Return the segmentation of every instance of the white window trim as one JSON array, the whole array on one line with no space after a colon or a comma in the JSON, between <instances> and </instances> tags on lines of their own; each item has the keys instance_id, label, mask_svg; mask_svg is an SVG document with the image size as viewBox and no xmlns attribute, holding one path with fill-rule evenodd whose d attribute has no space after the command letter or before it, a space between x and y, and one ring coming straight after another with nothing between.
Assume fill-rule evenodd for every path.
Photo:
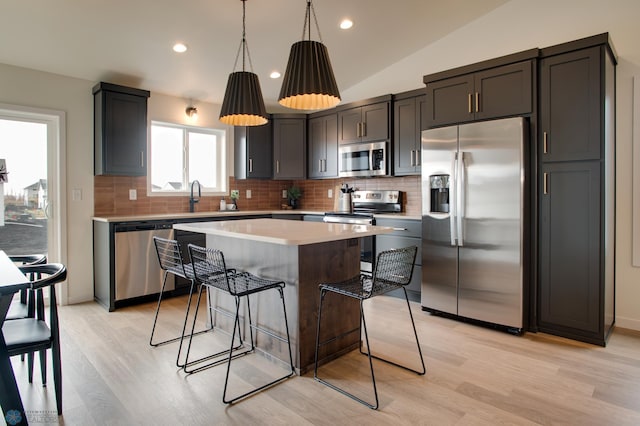
<instances>
[{"instance_id":1,"label":"white window trim","mask_svg":"<svg viewBox=\"0 0 640 426\"><path fill-rule=\"evenodd\" d=\"M147 196L152 197L182 197L190 195L190 189L178 191L173 191L153 190L151 177L152 171L152 164L151 127L155 125L195 131L200 133L215 134L221 139L218 145L218 158L221 160L219 165L221 169L220 174L222 189L221 191L213 191L209 190L203 186L201 192L202 196L223 196L228 194L229 180L227 169L227 133L226 129L212 128L207 128L152 120L149 127L147 158ZM182 160L187 162L187 152Z\"/></svg>"}]
</instances>

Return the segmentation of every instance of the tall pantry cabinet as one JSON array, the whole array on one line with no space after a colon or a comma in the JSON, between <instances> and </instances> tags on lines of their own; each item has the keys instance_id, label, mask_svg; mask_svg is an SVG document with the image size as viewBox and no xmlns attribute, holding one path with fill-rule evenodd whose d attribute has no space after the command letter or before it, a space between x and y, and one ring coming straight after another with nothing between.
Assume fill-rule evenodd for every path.
<instances>
[{"instance_id":1,"label":"tall pantry cabinet","mask_svg":"<svg viewBox=\"0 0 640 426\"><path fill-rule=\"evenodd\" d=\"M539 264L538 329L545 332L604 346L615 321L614 290L615 188L615 76L616 56L607 33L541 50L538 145L538 170Z\"/></svg>"}]
</instances>

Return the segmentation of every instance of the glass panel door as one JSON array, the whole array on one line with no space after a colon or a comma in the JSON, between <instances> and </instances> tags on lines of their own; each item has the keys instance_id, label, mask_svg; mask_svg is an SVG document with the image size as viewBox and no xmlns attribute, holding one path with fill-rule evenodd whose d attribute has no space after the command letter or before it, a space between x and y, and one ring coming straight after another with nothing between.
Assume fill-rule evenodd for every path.
<instances>
[{"instance_id":1,"label":"glass panel door","mask_svg":"<svg viewBox=\"0 0 640 426\"><path fill-rule=\"evenodd\" d=\"M2 172L0 187L2 198L0 202L0 248L8 254L48 254L48 224L47 209L49 205L47 154L47 144L48 131L46 123L24 119L10 119L0 115L0 168Z\"/></svg>"}]
</instances>

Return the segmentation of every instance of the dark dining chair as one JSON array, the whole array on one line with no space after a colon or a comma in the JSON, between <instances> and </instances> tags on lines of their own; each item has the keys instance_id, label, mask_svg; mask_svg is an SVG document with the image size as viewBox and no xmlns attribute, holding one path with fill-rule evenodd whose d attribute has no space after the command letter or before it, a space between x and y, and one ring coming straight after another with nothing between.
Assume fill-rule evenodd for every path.
<instances>
[{"instance_id":1,"label":"dark dining chair","mask_svg":"<svg viewBox=\"0 0 640 426\"><path fill-rule=\"evenodd\" d=\"M384 251L378 254L371 276L363 274L354 277L348 280L336 283L323 283L319 285L320 293L320 298L317 327L315 356L314 377L317 381L373 409L377 409L379 405L378 396L372 360L374 358L424 376L426 370L405 286L410 283L413 273L417 249L416 245L410 247ZM364 301L399 289L403 289L421 364L421 370L416 370L372 354L363 306ZM318 376L318 352L320 347L354 332L358 332L360 337L360 352L368 356L369 365L375 398L375 404L370 403L343 389L323 379ZM327 292L359 300L361 320L357 328L320 342L323 303ZM366 353L362 349L362 330L364 330Z\"/></svg>"},{"instance_id":2,"label":"dark dining chair","mask_svg":"<svg viewBox=\"0 0 640 426\"><path fill-rule=\"evenodd\" d=\"M53 374L58 416L62 414L62 385L59 325L55 285L66 280L67 274L66 267L59 263L49 263L49 264L22 266L21 270L25 275L34 274L41 277L32 281L30 290L42 294L41 290L49 287L49 314L47 319L43 301L41 311L37 310L35 317L26 318L4 321L3 330L9 356L33 353L37 351L40 355L41 371L46 375L46 351L52 349ZM42 303L38 300L36 304Z\"/></svg>"},{"instance_id":3,"label":"dark dining chair","mask_svg":"<svg viewBox=\"0 0 640 426\"><path fill-rule=\"evenodd\" d=\"M19 299L12 302L5 320L10 320L26 318L34 318L36 311L36 300L43 301L42 290L35 291L30 289L20 290ZM43 254L33 254L29 255L10 255L9 257L12 262L20 266L34 265L38 265L47 263L47 256ZM28 362L28 376L29 384L33 382L34 353L27 354ZM41 376L43 386L46 386L46 366L41 366ZM40 278L39 274L31 273L27 277L32 281ZM45 310L43 304L37 308L41 311ZM21 354L21 361L24 361L25 354Z\"/></svg>"},{"instance_id":4,"label":"dark dining chair","mask_svg":"<svg viewBox=\"0 0 640 426\"><path fill-rule=\"evenodd\" d=\"M284 295L285 282L281 281L264 279L247 272L239 272L233 269L227 269L222 251L211 248L204 248L189 243L188 248L195 279L201 284L194 316L194 328L202 293L204 288L221 291L231 295L235 300L235 313L229 350L224 350L203 359L214 360L207 364L191 370L185 368L185 372L192 373L224 363L228 364L227 368L222 401L228 404L247 397L287 379L295 374ZM232 359L254 352L256 348L253 331L265 334L288 345L288 350L290 369L283 375L240 395L227 399L227 392ZM259 326L252 320L249 297L269 290L274 290L278 291L282 304L285 333L285 338L271 330ZM240 328L240 306L242 297L246 298L247 313L249 325L249 342L244 342ZM184 365L188 365L188 358L192 343L190 339L187 351L187 360ZM239 339L239 345L235 345L236 332Z\"/></svg>"},{"instance_id":5,"label":"dark dining chair","mask_svg":"<svg viewBox=\"0 0 640 426\"><path fill-rule=\"evenodd\" d=\"M180 360L180 358L189 314L191 306L194 288L196 284L191 265L183 263L183 255L178 241L154 236L153 238L160 266L164 273L164 278L162 287L159 296L150 338L149 344L155 347L180 340L176 361L176 365L181 368L185 366ZM191 284L181 334L178 336L158 342L154 342L154 336L162 302L166 289L167 279L169 274L189 280ZM211 330L209 328L192 334L198 334Z\"/></svg>"}]
</instances>

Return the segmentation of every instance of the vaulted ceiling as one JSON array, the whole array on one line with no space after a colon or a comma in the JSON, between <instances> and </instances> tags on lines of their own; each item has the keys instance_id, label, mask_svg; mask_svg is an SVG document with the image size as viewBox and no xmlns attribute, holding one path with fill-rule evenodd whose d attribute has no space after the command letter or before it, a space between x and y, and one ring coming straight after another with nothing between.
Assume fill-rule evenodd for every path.
<instances>
[{"instance_id":1,"label":"vaulted ceiling","mask_svg":"<svg viewBox=\"0 0 640 426\"><path fill-rule=\"evenodd\" d=\"M0 62L94 81L106 81L196 100L221 103L228 75L232 71L242 33L242 2L238 0L108 0L3 1L0 11ZM437 40L507 2L503 0L317 0L313 2L323 42L327 45L338 84L342 91ZM284 74L291 44L301 39L307 0L248 0L246 21L247 37L254 72L258 73L267 107L276 105L282 79L272 79L268 76L274 69ZM172 45L179 41L189 46L187 52L180 54L172 52ZM355 21L351 30L340 30L338 22L347 17ZM319 39L313 26L312 39Z\"/></svg>"}]
</instances>

